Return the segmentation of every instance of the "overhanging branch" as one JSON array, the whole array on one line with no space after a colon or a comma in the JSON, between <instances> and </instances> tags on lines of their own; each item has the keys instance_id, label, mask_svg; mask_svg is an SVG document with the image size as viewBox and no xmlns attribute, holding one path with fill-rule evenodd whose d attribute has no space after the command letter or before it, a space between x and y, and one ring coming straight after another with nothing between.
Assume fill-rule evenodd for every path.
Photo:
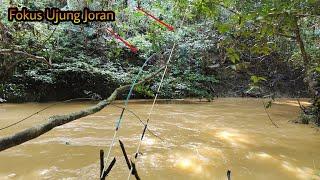
<instances>
[{"instance_id":1,"label":"overhanging branch","mask_svg":"<svg viewBox=\"0 0 320 180\"><path fill-rule=\"evenodd\" d=\"M8 49L0 49L0 54L13 54L25 56L29 59L31 59L37 61L41 61L51 66L51 62L47 61L46 58L40 56L36 56L23 51Z\"/></svg>"},{"instance_id":2,"label":"overhanging branch","mask_svg":"<svg viewBox=\"0 0 320 180\"><path fill-rule=\"evenodd\" d=\"M17 133L13 135L1 138L0 139L0 151L2 151L12 147L16 146L33 139L38 137L48 132L54 128L68 123L81 118L95 113L101 111L105 107L115 100L118 94L130 88L131 85L124 85L126 86L121 86L113 91L113 93L105 100L100 101L99 103L86 109L68 114L64 115L58 115L49 117L47 122L24 130ZM150 80L163 70L164 66L155 72L137 83L136 85L144 83Z\"/></svg>"}]
</instances>

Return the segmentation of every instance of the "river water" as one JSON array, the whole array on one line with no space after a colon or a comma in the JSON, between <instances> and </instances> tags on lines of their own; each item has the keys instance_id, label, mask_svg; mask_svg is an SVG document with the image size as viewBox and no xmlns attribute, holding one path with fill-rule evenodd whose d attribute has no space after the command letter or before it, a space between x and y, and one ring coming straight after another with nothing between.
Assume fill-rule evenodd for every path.
<instances>
[{"instance_id":1,"label":"river water","mask_svg":"<svg viewBox=\"0 0 320 180\"><path fill-rule=\"evenodd\" d=\"M192 179L226 179L226 170L231 170L232 179L240 180L257 179L320 179L320 133L309 125L302 125L288 122L297 118L299 111L298 103L292 99L279 99L268 111L270 116L280 128L275 128L270 121L263 107L261 99L224 98L215 100L209 103L201 102L181 102L161 103L156 105L154 113L150 121L150 130L163 139L163 141L147 132L141 148L141 155L137 161L137 170L142 179L162 180L167 179L181 180ZM59 127L40 137L16 147L0 152L0 179L98 179L99 173L99 150L103 148L106 152L111 141L116 120L121 112L121 109L114 106L110 106L95 114ZM5 136L45 121L51 115L67 113L80 110L95 104L92 102L76 102L72 103L62 103L36 115L30 119L13 127L0 132L0 137ZM0 128L21 119L53 103L27 103L25 104L0 104ZM138 119L133 114L126 112L124 118L123 123L119 132L120 139L124 142L127 151L131 158L134 153L143 128ZM128 172L119 144L117 142L111 155L116 157L117 161L108 178L113 179L126 179ZM129 109L133 111L143 119L147 118L147 113L151 105L150 102L141 101L129 104ZM121 106L121 101L114 104Z\"/></svg>"}]
</instances>

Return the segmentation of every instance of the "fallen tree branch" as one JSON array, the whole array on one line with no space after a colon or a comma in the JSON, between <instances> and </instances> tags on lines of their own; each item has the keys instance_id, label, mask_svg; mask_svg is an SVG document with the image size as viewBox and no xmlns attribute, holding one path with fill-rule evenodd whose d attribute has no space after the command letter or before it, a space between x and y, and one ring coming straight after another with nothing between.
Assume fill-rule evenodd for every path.
<instances>
[{"instance_id":1,"label":"fallen tree branch","mask_svg":"<svg viewBox=\"0 0 320 180\"><path fill-rule=\"evenodd\" d=\"M118 94L130 88L131 85L124 85L126 86L121 86L113 91L113 93L106 99L101 101L97 104L93 106L83 110L64 115L57 115L49 117L47 122L24 130L17 133L13 135L1 138L0 139L0 151L2 151L12 147L16 146L33 139L38 137L48 132L54 128L65 124L100 111L105 107L115 100ZM152 74L148 76L135 84L138 85L146 82L150 80L163 70L164 66Z\"/></svg>"},{"instance_id":2,"label":"fallen tree branch","mask_svg":"<svg viewBox=\"0 0 320 180\"><path fill-rule=\"evenodd\" d=\"M27 120L35 115L39 114L39 113L44 111L50 108L59 104L60 103L64 103L73 101L78 100L94 100L91 98L73 98L75 99L71 99L64 101L55 103L48 106L28 116L20 120L10 124L4 127L1 127L0 130L1 131L8 128L12 127L26 120Z\"/></svg>"},{"instance_id":3,"label":"fallen tree branch","mask_svg":"<svg viewBox=\"0 0 320 180\"><path fill-rule=\"evenodd\" d=\"M49 65L50 66L51 66L51 62L47 61L46 58L40 56L36 56L23 51L16 50L10 49L0 49L0 54L13 54L25 56L29 59L31 59L37 61L41 61Z\"/></svg>"},{"instance_id":4,"label":"fallen tree branch","mask_svg":"<svg viewBox=\"0 0 320 180\"><path fill-rule=\"evenodd\" d=\"M304 114L308 114L306 109L300 102L299 98L297 98L297 101L300 108L303 112Z\"/></svg>"}]
</instances>

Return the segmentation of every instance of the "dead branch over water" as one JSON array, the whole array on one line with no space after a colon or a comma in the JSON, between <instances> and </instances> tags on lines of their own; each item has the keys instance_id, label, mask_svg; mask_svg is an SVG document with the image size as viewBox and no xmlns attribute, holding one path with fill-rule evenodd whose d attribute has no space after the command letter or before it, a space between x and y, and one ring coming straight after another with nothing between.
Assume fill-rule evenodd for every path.
<instances>
[{"instance_id":1,"label":"dead branch over water","mask_svg":"<svg viewBox=\"0 0 320 180\"><path fill-rule=\"evenodd\" d=\"M52 116L48 118L47 122L39 125L34 126L7 137L0 138L0 151L2 151L21 144L28 141L36 138L48 132L54 128L68 123L86 116L91 115L100 111L105 107L109 105L113 101L114 101L119 94L120 93L130 88L131 85L124 85L114 90L112 94L106 99L101 101L97 104L86 109L77 112L73 112L69 114L63 115L58 115ZM162 71L165 67L162 67L152 74L140 81L136 85L144 83L150 80Z\"/></svg>"}]
</instances>

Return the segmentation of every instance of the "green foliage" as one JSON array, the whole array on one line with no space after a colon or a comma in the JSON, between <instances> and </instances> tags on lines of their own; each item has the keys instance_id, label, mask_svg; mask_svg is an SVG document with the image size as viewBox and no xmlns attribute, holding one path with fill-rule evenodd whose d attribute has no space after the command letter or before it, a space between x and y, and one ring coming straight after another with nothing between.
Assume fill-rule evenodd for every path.
<instances>
[{"instance_id":1,"label":"green foliage","mask_svg":"<svg viewBox=\"0 0 320 180\"><path fill-rule=\"evenodd\" d=\"M320 9L316 1L301 1L297 0L273 2L269 1L211 0L203 0L187 1L189 0L143 2L142 6L157 16L162 16L166 22L175 26L175 32L170 32L165 28L141 13L133 10L130 6L125 8L122 2L115 2L108 5L116 12L117 21L109 24L116 32L139 49L139 54L132 54L129 49L101 28L101 23L75 26L68 22L61 23L58 27L44 22L8 22L6 9L9 5L26 6L32 9L43 9L48 6L53 6L68 9L79 10L86 6L92 9L106 9L108 1L77 0L59 1L15 1L3 0L0 10L0 22L5 28L0 30L1 48L12 48L50 59L54 65L49 68L41 64L28 61L21 62L13 72L14 76L7 83L22 84L9 92L17 90L17 97L25 93L34 100L42 100L48 98L59 99L58 93L68 96L84 96L95 94L103 97L121 84L130 83L145 59L157 52L157 56L143 72L147 74L164 65L169 56L173 43L178 42L161 93L161 97L167 98L197 97L210 99L220 92L216 92L217 86L225 86L229 83L227 79L237 79L243 73L247 81L234 83L234 86L241 86L242 91L249 88L248 92L261 92L261 86L265 86L269 83L276 84L279 75L283 69L278 68L280 61L291 64L286 68L293 71L302 70L304 65L299 47L295 40L295 23L297 19L310 61L311 69L319 72L319 43L320 31L318 27L319 18L315 17ZM135 90L139 97L151 98L158 87L159 78L149 85L137 86ZM23 57L0 56L0 66L4 66L21 59ZM271 59L275 63L269 68L261 70L262 63ZM280 81L286 83L292 80L288 78ZM234 69L236 74L229 73L228 69ZM185 15L184 24L180 26ZM301 76L296 75L293 79Z\"/></svg>"},{"instance_id":2,"label":"green foliage","mask_svg":"<svg viewBox=\"0 0 320 180\"><path fill-rule=\"evenodd\" d=\"M314 117L313 115L301 114L299 119L300 119L302 124L309 124L311 122L313 122L311 121L315 118Z\"/></svg>"},{"instance_id":3,"label":"green foliage","mask_svg":"<svg viewBox=\"0 0 320 180\"><path fill-rule=\"evenodd\" d=\"M26 99L26 95L25 88L24 86L20 84L15 84L9 83L7 84L0 84L0 94L1 94L0 98L2 98L8 101L15 102L24 102Z\"/></svg>"},{"instance_id":4,"label":"green foliage","mask_svg":"<svg viewBox=\"0 0 320 180\"><path fill-rule=\"evenodd\" d=\"M267 81L264 77L260 77L253 75L254 76L250 76L252 77L250 78L252 82L253 85L257 85L262 81Z\"/></svg>"},{"instance_id":5,"label":"green foliage","mask_svg":"<svg viewBox=\"0 0 320 180\"><path fill-rule=\"evenodd\" d=\"M135 92L139 94L145 98L155 97L154 96L153 91L151 90L149 86L141 85L142 84L135 86L135 89L134 87Z\"/></svg>"},{"instance_id":6,"label":"green foliage","mask_svg":"<svg viewBox=\"0 0 320 180\"><path fill-rule=\"evenodd\" d=\"M233 48L227 48L227 54L230 59L233 63L235 63L239 61L240 61L240 57L239 56Z\"/></svg>"}]
</instances>

